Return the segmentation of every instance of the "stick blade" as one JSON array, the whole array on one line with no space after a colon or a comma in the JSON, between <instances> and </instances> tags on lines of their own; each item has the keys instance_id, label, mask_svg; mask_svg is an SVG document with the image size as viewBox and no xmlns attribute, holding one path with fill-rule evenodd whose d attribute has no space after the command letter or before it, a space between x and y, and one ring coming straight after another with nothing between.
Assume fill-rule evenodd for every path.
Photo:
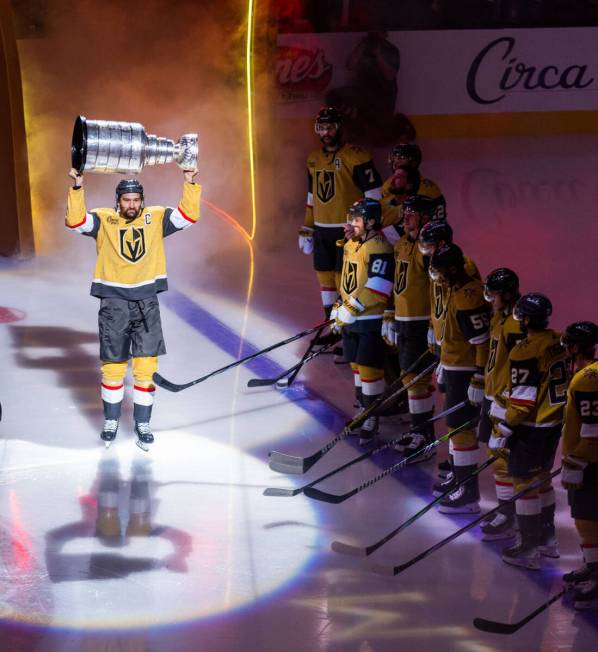
<instances>
[{"instance_id":1,"label":"stick blade","mask_svg":"<svg viewBox=\"0 0 598 652\"><path fill-rule=\"evenodd\" d=\"M178 392L185 388L185 385L178 385L169 381L162 376L156 372L152 377L153 382L158 386L169 391L174 392Z\"/></svg>"},{"instance_id":2,"label":"stick blade","mask_svg":"<svg viewBox=\"0 0 598 652\"><path fill-rule=\"evenodd\" d=\"M347 494L338 495L325 492L317 489L311 488L305 488L304 494L310 498L320 501L335 504L342 502L351 496L354 492L350 492Z\"/></svg>"},{"instance_id":3,"label":"stick blade","mask_svg":"<svg viewBox=\"0 0 598 652\"><path fill-rule=\"evenodd\" d=\"M331 544L331 549L335 552L342 554L358 557L367 557L367 549L363 547L354 546L340 541L333 541Z\"/></svg>"},{"instance_id":4,"label":"stick blade","mask_svg":"<svg viewBox=\"0 0 598 652\"><path fill-rule=\"evenodd\" d=\"M514 633L519 628L517 624L501 623L481 618L475 618L472 623L478 630L491 633L504 634L506 635Z\"/></svg>"},{"instance_id":5,"label":"stick blade","mask_svg":"<svg viewBox=\"0 0 598 652\"><path fill-rule=\"evenodd\" d=\"M265 379L253 378L248 381L247 386L251 388L253 387L257 387L270 386L276 383L276 379Z\"/></svg>"},{"instance_id":6,"label":"stick blade","mask_svg":"<svg viewBox=\"0 0 598 652\"><path fill-rule=\"evenodd\" d=\"M304 462L304 458L290 455L286 454L276 451L271 451L268 455L271 461L275 461L282 464L300 466L302 467Z\"/></svg>"},{"instance_id":7,"label":"stick blade","mask_svg":"<svg viewBox=\"0 0 598 652\"><path fill-rule=\"evenodd\" d=\"M369 570L377 574L387 576L394 576L398 573L397 568L399 567L394 567L390 565L380 564L372 564L368 566Z\"/></svg>"},{"instance_id":8,"label":"stick blade","mask_svg":"<svg viewBox=\"0 0 598 652\"><path fill-rule=\"evenodd\" d=\"M266 488L263 493L264 496L289 497L294 496L301 492L301 489L297 489L275 488Z\"/></svg>"},{"instance_id":9,"label":"stick blade","mask_svg":"<svg viewBox=\"0 0 598 652\"><path fill-rule=\"evenodd\" d=\"M285 464L278 462L270 460L269 463L269 468L274 471L278 473L294 475L301 475L305 473L305 472L302 466L293 465L289 464Z\"/></svg>"}]
</instances>

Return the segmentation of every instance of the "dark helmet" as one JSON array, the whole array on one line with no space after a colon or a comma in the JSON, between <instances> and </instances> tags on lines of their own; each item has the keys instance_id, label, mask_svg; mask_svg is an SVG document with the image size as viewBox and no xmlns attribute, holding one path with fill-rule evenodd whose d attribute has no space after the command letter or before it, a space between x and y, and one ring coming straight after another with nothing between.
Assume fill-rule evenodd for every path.
<instances>
[{"instance_id":1,"label":"dark helmet","mask_svg":"<svg viewBox=\"0 0 598 652\"><path fill-rule=\"evenodd\" d=\"M403 158L408 159L410 166L417 168L420 166L422 159L422 153L420 147L414 143L408 143L404 144L396 144L389 155L388 160L389 165L394 169L394 164L398 163L398 159Z\"/></svg>"},{"instance_id":2,"label":"dark helmet","mask_svg":"<svg viewBox=\"0 0 598 652\"><path fill-rule=\"evenodd\" d=\"M418 238L418 248L423 255L429 256L434 253L434 247L442 242L446 244L452 243L453 233L451 226L446 222L432 221L425 224L420 230Z\"/></svg>"},{"instance_id":3,"label":"dark helmet","mask_svg":"<svg viewBox=\"0 0 598 652\"><path fill-rule=\"evenodd\" d=\"M566 328L561 338L561 344L567 348L577 344L579 351L593 354L593 350L598 344L598 325L592 322L586 321L574 322Z\"/></svg>"},{"instance_id":4,"label":"dark helmet","mask_svg":"<svg viewBox=\"0 0 598 652\"><path fill-rule=\"evenodd\" d=\"M487 301L492 300L489 293L494 292L504 294L509 293L513 299L519 299L519 279L516 273L508 268L504 267L493 270L486 278L484 286L484 296Z\"/></svg>"},{"instance_id":5,"label":"dark helmet","mask_svg":"<svg viewBox=\"0 0 598 652\"><path fill-rule=\"evenodd\" d=\"M342 114L333 106L324 106L319 109L314 122L319 123L331 124L335 123L340 126L342 124L343 120Z\"/></svg>"},{"instance_id":6,"label":"dark helmet","mask_svg":"<svg viewBox=\"0 0 598 652\"><path fill-rule=\"evenodd\" d=\"M117 203L120 198L123 194L132 193L137 193L141 195L142 201L144 197L144 192L143 187L137 179L126 179L120 181L115 190Z\"/></svg>"},{"instance_id":7,"label":"dark helmet","mask_svg":"<svg viewBox=\"0 0 598 652\"><path fill-rule=\"evenodd\" d=\"M372 228L376 229L380 227L382 219L382 214L380 202L375 199L366 197L353 203L353 204L348 211L349 220L355 217L362 217L366 225L368 220L374 220L375 224Z\"/></svg>"},{"instance_id":8,"label":"dark helmet","mask_svg":"<svg viewBox=\"0 0 598 652\"><path fill-rule=\"evenodd\" d=\"M430 220L434 218L437 206L437 201L425 195L412 195L404 200L402 204L403 211L407 210L411 210L418 213L418 214L427 216Z\"/></svg>"},{"instance_id":9,"label":"dark helmet","mask_svg":"<svg viewBox=\"0 0 598 652\"><path fill-rule=\"evenodd\" d=\"M528 293L520 298L515 305L513 315L517 320L522 322L526 320L526 327L530 327L538 329L543 329L547 327L552 311L552 305L550 300L544 295L540 293Z\"/></svg>"},{"instance_id":10,"label":"dark helmet","mask_svg":"<svg viewBox=\"0 0 598 652\"><path fill-rule=\"evenodd\" d=\"M451 267L455 267L459 269L463 269L465 264L464 256L460 247L454 243L450 243L439 249L435 252L431 258L430 264L435 270L440 271L447 270Z\"/></svg>"}]
</instances>

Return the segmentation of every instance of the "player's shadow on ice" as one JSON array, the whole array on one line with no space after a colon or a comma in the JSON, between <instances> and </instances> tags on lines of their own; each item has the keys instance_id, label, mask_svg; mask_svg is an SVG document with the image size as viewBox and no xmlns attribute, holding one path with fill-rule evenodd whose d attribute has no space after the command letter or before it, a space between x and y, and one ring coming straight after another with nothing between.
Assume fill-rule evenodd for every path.
<instances>
[{"instance_id":1,"label":"player's shadow on ice","mask_svg":"<svg viewBox=\"0 0 598 652\"><path fill-rule=\"evenodd\" d=\"M33 371L53 372L53 376L41 372L37 379L34 372L27 380L23 389L33 399L24 406L35 404L37 413L46 413L47 418L48 438L71 442L64 437L65 431L71 431L69 424L73 409L83 415L98 434L103 420L100 394L99 345L97 333L76 330L69 328L42 326L12 325L10 330L14 351L14 358L16 366ZM70 397L65 401L54 403L46 397L53 394L53 388L69 391ZM92 440L85 437L78 437L82 444ZM30 415L23 413L23 420L28 419Z\"/></svg>"}]
</instances>

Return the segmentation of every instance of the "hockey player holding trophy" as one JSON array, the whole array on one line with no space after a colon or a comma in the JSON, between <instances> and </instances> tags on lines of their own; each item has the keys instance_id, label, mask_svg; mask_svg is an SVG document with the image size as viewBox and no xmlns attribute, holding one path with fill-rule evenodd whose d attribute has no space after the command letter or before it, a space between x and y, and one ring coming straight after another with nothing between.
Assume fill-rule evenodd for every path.
<instances>
[{"instance_id":1,"label":"hockey player holding trophy","mask_svg":"<svg viewBox=\"0 0 598 652\"><path fill-rule=\"evenodd\" d=\"M66 221L68 229L96 239L97 259L90 295L100 298L99 327L101 370L101 393L105 419L101 437L107 447L116 438L124 393L124 380L130 358L134 379L134 429L139 447L145 451L154 440L150 424L155 389L152 377L158 366L158 357L166 352L163 338L157 293L167 290L166 264L163 245L164 238L193 225L199 219L201 186L193 182L197 172L197 135L188 133L176 144L167 139L145 134L143 127L137 123L91 121L79 116L75 124L72 149L72 167L69 174L75 184L68 191ZM116 185L115 207L87 210L83 187L83 173L87 171L128 173L140 171L144 165L162 164L174 159L183 170L184 179L182 197L177 207L145 206L143 185L136 179L124 179Z\"/></svg>"}]
</instances>

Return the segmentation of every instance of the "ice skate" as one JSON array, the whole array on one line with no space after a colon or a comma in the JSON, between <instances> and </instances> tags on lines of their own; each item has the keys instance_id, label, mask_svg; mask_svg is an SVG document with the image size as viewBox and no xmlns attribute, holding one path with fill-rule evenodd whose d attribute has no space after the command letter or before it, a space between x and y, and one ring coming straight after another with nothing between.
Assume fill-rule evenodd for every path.
<instances>
[{"instance_id":1,"label":"ice skate","mask_svg":"<svg viewBox=\"0 0 598 652\"><path fill-rule=\"evenodd\" d=\"M103 429L100 435L101 438L104 442L107 449L114 440L116 436L118 428L118 423L119 423L117 419L106 419L104 423Z\"/></svg>"},{"instance_id":2,"label":"ice skate","mask_svg":"<svg viewBox=\"0 0 598 652\"><path fill-rule=\"evenodd\" d=\"M150 427L149 423L137 422L136 421L134 431L138 438L136 442L137 446L146 452L150 451L148 446L154 442L154 437Z\"/></svg>"}]
</instances>

